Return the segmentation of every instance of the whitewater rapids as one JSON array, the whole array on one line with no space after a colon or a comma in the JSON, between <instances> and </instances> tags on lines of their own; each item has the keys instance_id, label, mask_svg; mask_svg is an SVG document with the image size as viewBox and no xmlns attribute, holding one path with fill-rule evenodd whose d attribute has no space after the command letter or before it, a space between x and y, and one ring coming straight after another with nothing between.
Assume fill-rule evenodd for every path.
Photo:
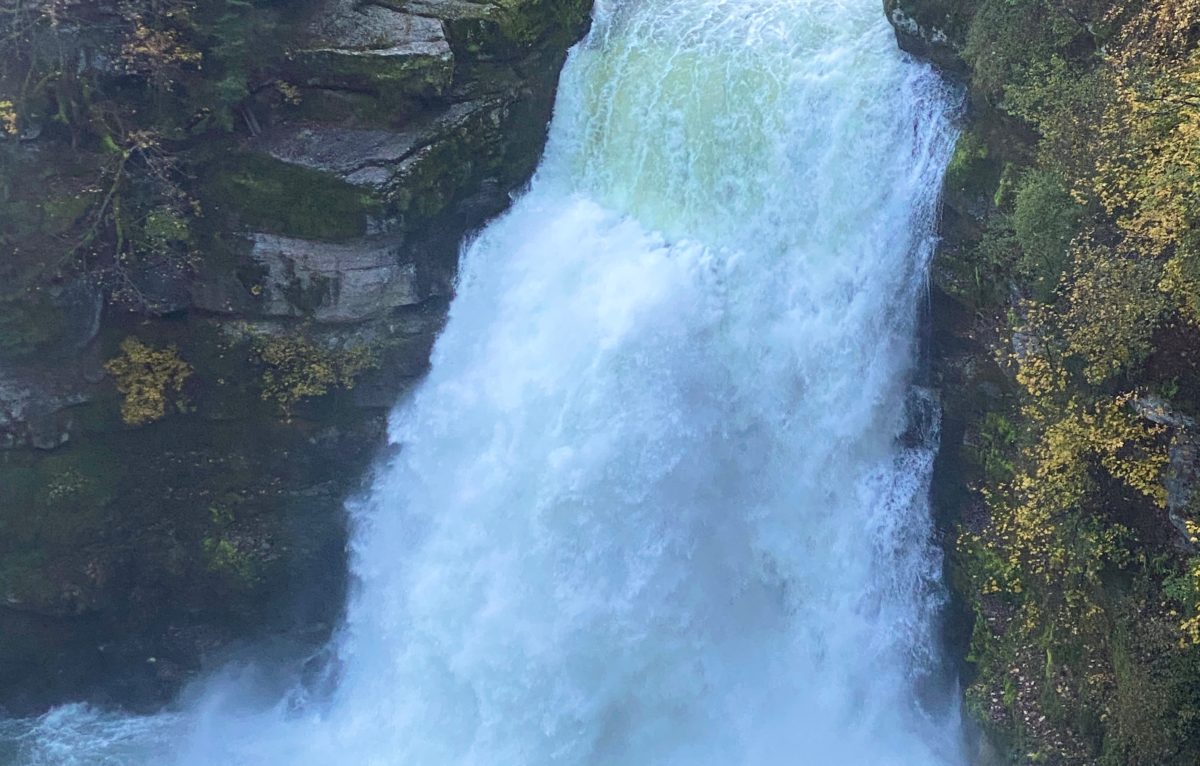
<instances>
[{"instance_id":1,"label":"whitewater rapids","mask_svg":"<svg viewBox=\"0 0 1200 766\"><path fill-rule=\"evenodd\" d=\"M0 727L12 764L383 766L945 766L962 763L956 712L926 710L916 689L936 670L940 567L927 502L936 420L912 392L917 317L932 246L939 184L953 144L952 100L934 73L899 54L878 0L609 0L598 5L593 31L566 64L546 158L526 195L465 248L459 287L427 381L395 410L391 434L396 447L367 495L352 504L354 593L330 654L331 691L297 688L269 705L228 677L212 680L179 712L129 718L76 705Z\"/></svg>"}]
</instances>

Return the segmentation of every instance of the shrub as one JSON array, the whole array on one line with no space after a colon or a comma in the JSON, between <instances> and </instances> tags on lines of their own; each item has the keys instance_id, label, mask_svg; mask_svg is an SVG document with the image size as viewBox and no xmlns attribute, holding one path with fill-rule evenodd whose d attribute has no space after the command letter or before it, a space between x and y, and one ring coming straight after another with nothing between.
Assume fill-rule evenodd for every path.
<instances>
[{"instance_id":1,"label":"shrub","mask_svg":"<svg viewBox=\"0 0 1200 766\"><path fill-rule=\"evenodd\" d=\"M1022 253L1018 268L1030 281L1035 296L1044 301L1053 291L1068 262L1068 248L1080 222L1080 209L1060 178L1050 171L1033 170L1026 174L1015 198L1012 222Z\"/></svg>"},{"instance_id":2,"label":"shrub","mask_svg":"<svg viewBox=\"0 0 1200 766\"><path fill-rule=\"evenodd\" d=\"M348 348L326 348L300 336L280 336L258 339L255 343L255 351L266 368L262 376L262 399L277 403L286 416L290 417L295 404L307 398L323 396L333 388L352 388L360 374L379 365L377 357L371 349L361 345Z\"/></svg>"},{"instance_id":3,"label":"shrub","mask_svg":"<svg viewBox=\"0 0 1200 766\"><path fill-rule=\"evenodd\" d=\"M1159 291L1160 267L1154 261L1123 256L1103 248L1080 248L1076 251L1072 277L1066 295L1069 304L1063 319L1068 353L1084 361L1083 374L1089 383L1100 384L1111 376L1140 363L1152 352L1152 335L1167 307L1164 295Z\"/></svg>"},{"instance_id":4,"label":"shrub","mask_svg":"<svg viewBox=\"0 0 1200 766\"><path fill-rule=\"evenodd\" d=\"M17 115L12 101L8 100L0 100L0 134L13 135L17 134L17 126L18 124Z\"/></svg>"},{"instance_id":5,"label":"shrub","mask_svg":"<svg viewBox=\"0 0 1200 766\"><path fill-rule=\"evenodd\" d=\"M105 368L115 379L118 391L124 395L121 411L124 422L130 425L142 425L162 419L166 414L169 406L178 411L186 410L186 400L182 394L183 386L193 372L193 368L179 356L178 350L172 345L158 350L131 336L121 343L121 354L106 363Z\"/></svg>"}]
</instances>

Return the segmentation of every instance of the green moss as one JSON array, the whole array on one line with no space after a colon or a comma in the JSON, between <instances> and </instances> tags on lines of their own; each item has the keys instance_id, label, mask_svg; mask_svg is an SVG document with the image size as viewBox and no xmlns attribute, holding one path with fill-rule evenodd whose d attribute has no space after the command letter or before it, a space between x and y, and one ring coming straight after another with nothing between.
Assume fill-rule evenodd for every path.
<instances>
[{"instance_id":1,"label":"green moss","mask_svg":"<svg viewBox=\"0 0 1200 766\"><path fill-rule=\"evenodd\" d=\"M209 570L227 579L232 586L239 588L252 588L261 582L258 563L253 554L239 548L233 541L221 536L205 537L201 545Z\"/></svg>"},{"instance_id":2,"label":"green moss","mask_svg":"<svg viewBox=\"0 0 1200 766\"><path fill-rule=\"evenodd\" d=\"M998 486L1011 480L1015 473L1015 448L1018 437L1017 427L1008 417L996 412L990 412L985 415L979 434L974 458L990 486Z\"/></svg>"},{"instance_id":3,"label":"green moss","mask_svg":"<svg viewBox=\"0 0 1200 766\"><path fill-rule=\"evenodd\" d=\"M368 51L315 50L295 54L293 78L299 83L310 86L362 89L390 99L402 97L428 98L440 95L450 86L453 74L451 57L419 54L392 55Z\"/></svg>"},{"instance_id":4,"label":"green moss","mask_svg":"<svg viewBox=\"0 0 1200 766\"><path fill-rule=\"evenodd\" d=\"M73 228L95 201L97 196L93 193L82 193L48 199L42 205L45 223L54 233L61 233Z\"/></svg>"},{"instance_id":5,"label":"green moss","mask_svg":"<svg viewBox=\"0 0 1200 766\"><path fill-rule=\"evenodd\" d=\"M556 33L562 40L574 35L586 20L591 3L583 0L499 0L500 12L498 22L499 31L505 38L518 44L528 46L550 34Z\"/></svg>"},{"instance_id":6,"label":"green moss","mask_svg":"<svg viewBox=\"0 0 1200 766\"><path fill-rule=\"evenodd\" d=\"M237 221L249 229L280 235L319 240L342 240L364 235L367 229L368 216L379 210L380 204L364 191L329 174L288 164L260 154L242 154L232 158L215 171L206 186L205 195L206 207L215 208L224 216Z\"/></svg>"},{"instance_id":7,"label":"green moss","mask_svg":"<svg viewBox=\"0 0 1200 766\"><path fill-rule=\"evenodd\" d=\"M402 213L420 219L431 219L446 209L468 189L472 188L474 179L502 168L506 159L505 128L492 122L493 113L485 109L473 115L470 121L458 128L442 140L425 148L408 163L389 193L389 201Z\"/></svg>"},{"instance_id":8,"label":"green moss","mask_svg":"<svg viewBox=\"0 0 1200 766\"><path fill-rule=\"evenodd\" d=\"M172 245L186 242L192 237L187 221L178 212L167 207L159 207L148 214L140 226L141 242L144 247L153 251L162 249Z\"/></svg>"},{"instance_id":9,"label":"green moss","mask_svg":"<svg viewBox=\"0 0 1200 766\"><path fill-rule=\"evenodd\" d=\"M44 292L35 292L0 301L0 359L26 357L53 344L65 331L63 313Z\"/></svg>"},{"instance_id":10,"label":"green moss","mask_svg":"<svg viewBox=\"0 0 1200 766\"><path fill-rule=\"evenodd\" d=\"M37 290L60 272L72 268L75 254L72 242L81 237L88 212L98 197L95 187L95 178L99 173L98 158L84 153L64 152L48 158L47 154L23 151L12 142L0 142L0 250L5 254L0 260L0 300L37 298ZM5 341L0 332L0 346Z\"/></svg>"},{"instance_id":11,"label":"green moss","mask_svg":"<svg viewBox=\"0 0 1200 766\"><path fill-rule=\"evenodd\" d=\"M962 133L946 171L945 186L947 190L970 196L987 198L992 196L1000 178L1000 169L998 163L991 159L989 147L978 132L972 130Z\"/></svg>"},{"instance_id":12,"label":"green moss","mask_svg":"<svg viewBox=\"0 0 1200 766\"><path fill-rule=\"evenodd\" d=\"M1013 281L1014 265L1020 256L1020 247L1012 230L1010 216L995 214L986 219L982 231L978 232L974 241L962 242L954 253L943 253L936 262L937 270L935 274L939 288L972 309L995 306L1009 295Z\"/></svg>"},{"instance_id":13,"label":"green moss","mask_svg":"<svg viewBox=\"0 0 1200 766\"><path fill-rule=\"evenodd\" d=\"M1041 0L982 0L977 13L972 17L963 52L964 57L972 68L971 86L976 93L995 102L1001 102L1010 87L1027 83L1038 73L1037 66L1052 59L1058 51L1066 47L1081 30L1071 17Z\"/></svg>"},{"instance_id":14,"label":"green moss","mask_svg":"<svg viewBox=\"0 0 1200 766\"><path fill-rule=\"evenodd\" d=\"M114 500L127 467L103 444L91 443L86 445L74 444L48 454L19 451L5 453L0 461L0 484L6 501L0 505L0 551L62 549L78 549L91 542L104 530L106 506Z\"/></svg>"},{"instance_id":15,"label":"green moss","mask_svg":"<svg viewBox=\"0 0 1200 766\"><path fill-rule=\"evenodd\" d=\"M1126 626L1118 625L1112 638L1112 651L1115 687L1104 733L1103 751L1100 763L1106 766L1132 766L1136 764L1156 764L1169 762L1176 746L1170 724L1171 702L1169 690L1155 675L1154 669L1137 654L1139 650L1131 644L1131 636Z\"/></svg>"}]
</instances>

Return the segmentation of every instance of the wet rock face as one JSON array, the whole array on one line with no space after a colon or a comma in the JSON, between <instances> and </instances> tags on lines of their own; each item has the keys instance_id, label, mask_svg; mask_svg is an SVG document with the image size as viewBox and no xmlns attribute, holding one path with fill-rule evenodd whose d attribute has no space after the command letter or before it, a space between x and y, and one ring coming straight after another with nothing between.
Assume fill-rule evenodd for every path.
<instances>
[{"instance_id":1,"label":"wet rock face","mask_svg":"<svg viewBox=\"0 0 1200 766\"><path fill-rule=\"evenodd\" d=\"M971 6L971 2L955 3L946 3L939 0L884 0L885 11L895 31L901 49L934 63L944 72L952 76L966 77L967 69L959 54L965 39L969 10L963 6Z\"/></svg>"},{"instance_id":2,"label":"wet rock face","mask_svg":"<svg viewBox=\"0 0 1200 766\"><path fill-rule=\"evenodd\" d=\"M565 51L587 31L591 0L320 0L287 32L286 51L268 66L290 84L286 101L268 87L241 107L235 133L194 139L185 154L191 193L204 211L204 239L186 268L158 265L129 270L121 287L140 297L133 309L109 284L33 282L21 293L0 290L0 640L0 707L21 713L70 698L96 697L131 705L155 705L239 639L284 634L305 645L325 638L342 605L345 541L342 506L382 444L386 414L399 395L423 375L452 294L461 239L504 210L540 159ZM47 167L62 153L44 136L0 146L22 169ZM162 416L145 423L122 422L122 402L148 393L162 398ZM50 237L22 244L23 264L61 258ZM150 353L131 367L111 367L133 337ZM164 359L178 359L186 371L177 384L159 380Z\"/></svg>"}]
</instances>

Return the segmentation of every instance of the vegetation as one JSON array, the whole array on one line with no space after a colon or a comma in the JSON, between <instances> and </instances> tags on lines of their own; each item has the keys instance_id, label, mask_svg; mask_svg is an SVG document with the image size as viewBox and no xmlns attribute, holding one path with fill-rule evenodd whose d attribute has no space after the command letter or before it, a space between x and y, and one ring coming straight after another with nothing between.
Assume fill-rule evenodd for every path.
<instances>
[{"instance_id":1,"label":"vegetation","mask_svg":"<svg viewBox=\"0 0 1200 766\"><path fill-rule=\"evenodd\" d=\"M188 407L183 392L184 385L193 372L192 366L180 358L178 350L173 346L157 349L131 337L122 342L120 355L106 363L105 368L115 379L117 387L124 398L121 408L122 418L127 425L143 425L162 419L170 409L183 412Z\"/></svg>"},{"instance_id":2,"label":"vegetation","mask_svg":"<svg viewBox=\"0 0 1200 766\"><path fill-rule=\"evenodd\" d=\"M976 614L971 656L977 675L968 693L973 706L1015 761L1066 764L1192 764L1200 762L1200 568L1197 544L1200 508L1175 461L1200 412L1200 373L1192 353L1200 338L1200 0L974 0L948 4L970 17L959 33L959 50L969 71L972 124L950 168L946 188L959 208L979 211L976 229L951 244L959 263L941 285L974 311L976 338L993 338L988 351L1009 382L1002 396L968 414L970 484L987 515L962 522L954 555L961 589Z\"/></svg>"},{"instance_id":3,"label":"vegetation","mask_svg":"<svg viewBox=\"0 0 1200 766\"><path fill-rule=\"evenodd\" d=\"M256 559L253 551L243 550L249 546L237 538L233 531L237 515L228 505L218 504L209 508L212 532L201 540L201 546L209 571L217 574L226 579L227 583L235 587L252 588L260 582L260 562Z\"/></svg>"},{"instance_id":4,"label":"vegetation","mask_svg":"<svg viewBox=\"0 0 1200 766\"><path fill-rule=\"evenodd\" d=\"M362 373L377 366L379 360L370 348L360 345L344 348L328 348L296 334L258 339L255 350L263 367L261 396L263 400L276 403L287 418L291 417L295 405L305 399L322 396L335 388L351 389Z\"/></svg>"},{"instance_id":5,"label":"vegetation","mask_svg":"<svg viewBox=\"0 0 1200 766\"><path fill-rule=\"evenodd\" d=\"M143 286L145 272L189 271L199 256L206 208L194 181L196 163L204 161L211 145L237 126L258 125L254 113L260 100L281 100L285 82L267 67L282 57L281 33L306 4L267 0L0 0L4 54L0 59L0 176L27 178L29 170L46 176L47 183L0 189L0 243L10 247L16 259L0 268L16 272L3 275L10 289L39 286L66 273L87 272L115 299L137 309L156 308ZM55 158L24 169L21 143L3 139L17 134L60 146Z\"/></svg>"},{"instance_id":6,"label":"vegetation","mask_svg":"<svg viewBox=\"0 0 1200 766\"><path fill-rule=\"evenodd\" d=\"M236 154L232 161L220 167L208 185L208 196L219 204L236 210L241 223L262 231L308 239L335 240L352 238L366 233L369 213L378 211L378 205L363 191L327 174L291 165L258 154Z\"/></svg>"}]
</instances>

